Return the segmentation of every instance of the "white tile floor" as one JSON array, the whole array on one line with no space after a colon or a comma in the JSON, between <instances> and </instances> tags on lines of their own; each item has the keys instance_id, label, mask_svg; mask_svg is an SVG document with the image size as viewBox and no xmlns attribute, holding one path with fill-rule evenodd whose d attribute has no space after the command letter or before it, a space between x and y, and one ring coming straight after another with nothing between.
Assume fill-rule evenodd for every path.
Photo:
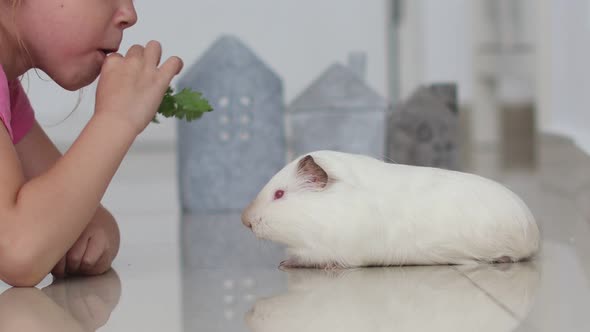
<instances>
[{"instance_id":1,"label":"white tile floor","mask_svg":"<svg viewBox=\"0 0 590 332\"><path fill-rule=\"evenodd\" d=\"M538 162L535 169L504 169L496 166L497 155L478 152L474 170L501 181L523 197L537 217L543 234L543 248L539 258L529 263L487 266L432 267L367 269L334 273L312 270L281 271L275 268L283 254L275 245L258 242L240 225L238 215L218 215L183 218L179 212L176 179L176 161L174 152L136 152L126 158L103 202L119 219L123 243L113 271L105 276L53 283L49 277L35 290L2 288L0 296L0 331L85 331L89 330L112 331L476 331L589 331L590 285L590 157L583 154L568 141L553 137L542 137Z\"/></svg>"}]
</instances>

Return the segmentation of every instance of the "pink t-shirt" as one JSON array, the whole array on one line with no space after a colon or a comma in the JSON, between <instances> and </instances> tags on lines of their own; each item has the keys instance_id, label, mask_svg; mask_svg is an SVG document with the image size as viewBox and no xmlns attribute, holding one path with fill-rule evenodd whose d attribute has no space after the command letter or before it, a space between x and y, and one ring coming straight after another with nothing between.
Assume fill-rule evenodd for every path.
<instances>
[{"instance_id":1,"label":"pink t-shirt","mask_svg":"<svg viewBox=\"0 0 590 332\"><path fill-rule=\"evenodd\" d=\"M0 65L0 119L7 129L12 140L13 144L17 144L28 132L33 126L35 117L34 112L27 96L19 80L8 83L6 75L2 67Z\"/></svg>"}]
</instances>

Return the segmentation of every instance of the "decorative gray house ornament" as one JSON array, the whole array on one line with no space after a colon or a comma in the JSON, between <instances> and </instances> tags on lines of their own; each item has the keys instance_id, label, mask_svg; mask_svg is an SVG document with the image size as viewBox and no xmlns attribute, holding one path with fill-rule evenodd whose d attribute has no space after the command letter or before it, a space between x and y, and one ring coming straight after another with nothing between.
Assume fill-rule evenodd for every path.
<instances>
[{"instance_id":1,"label":"decorative gray house ornament","mask_svg":"<svg viewBox=\"0 0 590 332\"><path fill-rule=\"evenodd\" d=\"M385 154L387 102L366 84L357 69L364 68L363 60L357 57L351 57L351 62L354 66L355 71L338 63L331 66L300 95L292 103L288 108L289 138L289 160L308 152L325 149L354 153L366 154L378 158L383 158Z\"/></svg>"},{"instance_id":2,"label":"decorative gray house ornament","mask_svg":"<svg viewBox=\"0 0 590 332\"><path fill-rule=\"evenodd\" d=\"M366 81L367 59L366 53L362 52L351 52L348 56L348 68L358 76L362 81Z\"/></svg>"},{"instance_id":3,"label":"decorative gray house ornament","mask_svg":"<svg viewBox=\"0 0 590 332\"><path fill-rule=\"evenodd\" d=\"M396 163L459 170L459 122L457 100L457 89L455 84L435 84L419 87L410 98L391 113L389 122L388 139L388 159Z\"/></svg>"},{"instance_id":4,"label":"decorative gray house ornament","mask_svg":"<svg viewBox=\"0 0 590 332\"><path fill-rule=\"evenodd\" d=\"M286 159L284 124L284 109L283 88L281 79L246 46L234 36L222 36L205 53L179 80L177 89L188 87L201 92L211 103L215 111L197 121L189 122L177 121L178 149L178 176L182 211L190 213L235 210L240 210L244 208L276 172L284 166Z\"/></svg>"}]
</instances>

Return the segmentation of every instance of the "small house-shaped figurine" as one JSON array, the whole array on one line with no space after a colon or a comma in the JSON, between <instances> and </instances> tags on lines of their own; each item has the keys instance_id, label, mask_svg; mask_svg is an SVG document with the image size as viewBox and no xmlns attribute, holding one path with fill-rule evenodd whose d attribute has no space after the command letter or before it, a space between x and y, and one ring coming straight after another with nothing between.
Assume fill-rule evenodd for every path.
<instances>
[{"instance_id":1,"label":"small house-shaped figurine","mask_svg":"<svg viewBox=\"0 0 590 332\"><path fill-rule=\"evenodd\" d=\"M284 166L286 159L284 124L284 109L283 88L281 79L238 39L231 36L221 36L199 60L179 81L177 90L187 87L202 92L204 97L208 99L214 110L196 121L188 122L178 121L178 171L181 205L183 212L193 213L235 210L240 211L246 206L275 173Z\"/></svg>"},{"instance_id":2,"label":"small house-shaped figurine","mask_svg":"<svg viewBox=\"0 0 590 332\"><path fill-rule=\"evenodd\" d=\"M333 64L299 96L295 99L288 109L289 129L288 139L289 145L289 161L305 153L324 149L369 155L381 159L385 156L387 102L365 83L361 73L355 70L340 64Z\"/></svg>"},{"instance_id":3,"label":"small house-shaped figurine","mask_svg":"<svg viewBox=\"0 0 590 332\"><path fill-rule=\"evenodd\" d=\"M457 89L455 84L432 84L434 85L420 87L411 97L390 115L388 135L388 159L396 163L421 166L425 166L459 170L459 122L457 100Z\"/></svg>"}]
</instances>

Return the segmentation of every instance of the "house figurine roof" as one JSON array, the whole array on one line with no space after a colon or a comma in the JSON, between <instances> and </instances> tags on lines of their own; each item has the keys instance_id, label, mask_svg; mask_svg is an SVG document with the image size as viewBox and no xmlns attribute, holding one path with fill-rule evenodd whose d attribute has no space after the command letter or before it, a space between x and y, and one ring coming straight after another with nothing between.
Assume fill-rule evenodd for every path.
<instances>
[{"instance_id":1,"label":"house figurine roof","mask_svg":"<svg viewBox=\"0 0 590 332\"><path fill-rule=\"evenodd\" d=\"M347 67L339 63L335 63L326 70L306 89L293 101L289 108L289 112L339 110L348 109L352 110L357 109L361 111L371 111L377 109L385 109L388 103L381 96L365 83L359 75Z\"/></svg>"},{"instance_id":2,"label":"house figurine roof","mask_svg":"<svg viewBox=\"0 0 590 332\"><path fill-rule=\"evenodd\" d=\"M414 92L404 101L397 106L396 113L403 112L410 112L414 114L419 113L434 113L438 115L443 114L452 117L458 113L458 104L457 100L458 96L457 87L455 83L438 83L418 86ZM447 108L450 113L441 113L441 108Z\"/></svg>"},{"instance_id":3,"label":"house figurine roof","mask_svg":"<svg viewBox=\"0 0 590 332\"><path fill-rule=\"evenodd\" d=\"M210 86L213 81L218 83L220 88L224 88L232 82L249 85L247 83L257 80L272 80L267 82L268 86L274 86L282 89L282 81L278 74L276 73L254 53L237 37L230 35L221 35L211 46L178 80L178 84L179 88L199 86L203 85ZM270 94L276 93L276 91L266 91Z\"/></svg>"}]
</instances>

